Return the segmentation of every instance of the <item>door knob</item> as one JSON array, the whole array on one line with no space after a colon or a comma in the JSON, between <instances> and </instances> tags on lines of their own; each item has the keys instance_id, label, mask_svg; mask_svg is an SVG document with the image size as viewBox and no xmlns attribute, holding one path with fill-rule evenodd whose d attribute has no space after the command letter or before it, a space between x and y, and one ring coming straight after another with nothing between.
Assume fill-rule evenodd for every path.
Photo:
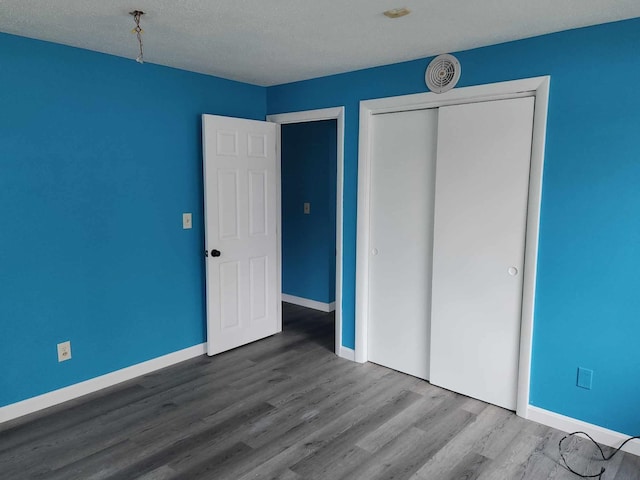
<instances>
[{"instance_id":1,"label":"door knob","mask_svg":"<svg viewBox=\"0 0 640 480\"><path fill-rule=\"evenodd\" d=\"M518 270L517 268L513 266L508 268L508 272L510 276L516 276L518 274Z\"/></svg>"},{"instance_id":2,"label":"door knob","mask_svg":"<svg viewBox=\"0 0 640 480\"><path fill-rule=\"evenodd\" d=\"M221 252L219 250L213 249L211 251L211 256L214 257L219 257L221 256Z\"/></svg>"}]
</instances>

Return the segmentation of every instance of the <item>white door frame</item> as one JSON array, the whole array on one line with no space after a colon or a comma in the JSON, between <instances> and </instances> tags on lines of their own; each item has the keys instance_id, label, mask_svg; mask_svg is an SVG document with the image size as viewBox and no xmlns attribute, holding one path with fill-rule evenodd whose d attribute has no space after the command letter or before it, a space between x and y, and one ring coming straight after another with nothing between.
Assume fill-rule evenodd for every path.
<instances>
[{"instance_id":1,"label":"white door frame","mask_svg":"<svg viewBox=\"0 0 640 480\"><path fill-rule=\"evenodd\" d=\"M372 130L372 116L376 114L433 108L449 105L531 96L535 96L535 104L526 230L520 348L517 403L516 414L526 418L529 402L531 357L540 211L550 77L539 77L454 89L442 94L426 93L369 100L360 102L360 118L358 172L357 233L356 275L356 290L355 361L360 362L368 361L367 339L369 276L370 185Z\"/></svg>"},{"instance_id":2,"label":"white door frame","mask_svg":"<svg viewBox=\"0 0 640 480\"><path fill-rule=\"evenodd\" d=\"M339 356L353 360L352 350L342 347L342 296L343 274L343 257L342 253L343 237L343 196L344 162L344 106L338 107L267 115L267 121L279 124L276 132L277 140L277 164L278 174L276 191L279 205L281 201L281 124L301 123L333 119L337 120L337 166L336 179L337 183L336 194L336 253L335 312L335 353ZM279 257L280 271L282 263L281 248L282 243L281 234L281 208L279 207L277 212Z\"/></svg>"}]
</instances>

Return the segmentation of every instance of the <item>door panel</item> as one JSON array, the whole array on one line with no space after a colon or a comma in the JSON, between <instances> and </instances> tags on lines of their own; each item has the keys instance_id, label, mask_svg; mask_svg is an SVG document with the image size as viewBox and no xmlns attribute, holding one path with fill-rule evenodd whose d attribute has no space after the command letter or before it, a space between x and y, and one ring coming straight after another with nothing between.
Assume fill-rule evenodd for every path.
<instances>
[{"instance_id":1,"label":"door panel","mask_svg":"<svg viewBox=\"0 0 640 480\"><path fill-rule=\"evenodd\" d=\"M431 322L431 383L513 410L516 406L525 235L532 133L534 98L525 98L443 107L439 111L433 259L433 280Z\"/></svg>"},{"instance_id":2,"label":"door panel","mask_svg":"<svg viewBox=\"0 0 640 480\"><path fill-rule=\"evenodd\" d=\"M250 272L251 294L250 302L251 308L251 321L264 320L267 313L267 298L268 292L267 271L268 273L267 257L250 258Z\"/></svg>"},{"instance_id":3,"label":"door panel","mask_svg":"<svg viewBox=\"0 0 640 480\"><path fill-rule=\"evenodd\" d=\"M238 195L238 170L218 171L218 206L220 223L219 230L219 239L237 239L239 235L238 229L239 223L238 219L239 215L238 206L239 202Z\"/></svg>"},{"instance_id":4,"label":"door panel","mask_svg":"<svg viewBox=\"0 0 640 480\"><path fill-rule=\"evenodd\" d=\"M208 354L212 355L274 334L281 330L281 310L279 302L279 279L277 251L276 125L271 123L209 115L203 115L203 141L205 196L205 245L209 253L206 264L207 288L207 332ZM220 256L210 255L213 249L220 251Z\"/></svg>"},{"instance_id":5,"label":"door panel","mask_svg":"<svg viewBox=\"0 0 640 480\"><path fill-rule=\"evenodd\" d=\"M429 329L432 251L433 200L436 150L437 110L426 110L374 115L371 175L371 197L369 283L368 357L370 361L425 379L429 379L429 356L430 346Z\"/></svg>"},{"instance_id":6,"label":"door panel","mask_svg":"<svg viewBox=\"0 0 640 480\"><path fill-rule=\"evenodd\" d=\"M238 328L240 324L239 306L240 302L239 296L240 292L239 278L240 279L239 266L239 262L221 262L219 268L220 284L221 320L222 318L223 329L227 330L233 328Z\"/></svg>"},{"instance_id":7,"label":"door panel","mask_svg":"<svg viewBox=\"0 0 640 480\"><path fill-rule=\"evenodd\" d=\"M267 197L267 173L265 169L262 171L249 171L249 194L250 198L249 203L250 207L249 212L249 235L254 236L267 234L267 208L269 204Z\"/></svg>"}]
</instances>

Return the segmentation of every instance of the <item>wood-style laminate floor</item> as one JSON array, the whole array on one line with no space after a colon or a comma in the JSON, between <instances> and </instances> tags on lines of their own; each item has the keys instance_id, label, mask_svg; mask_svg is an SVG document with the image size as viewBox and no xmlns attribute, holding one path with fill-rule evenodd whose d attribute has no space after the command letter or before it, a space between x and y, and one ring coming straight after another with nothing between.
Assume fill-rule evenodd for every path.
<instances>
[{"instance_id":1,"label":"wood-style laminate floor","mask_svg":"<svg viewBox=\"0 0 640 480\"><path fill-rule=\"evenodd\" d=\"M32 416L0 425L0 480L25 479L67 480L72 479L212 479L219 480L280 479L284 480L315 479L426 479L441 480L576 479L558 463L558 442L564 433L518 418L511 412L441 389L414 378L373 364L361 365L338 358L333 352L333 315L284 304L285 327L283 333L212 358L200 357ZM640 480L640 457L620 453L606 467L605 480ZM576 468L596 473L601 468L588 441L573 439L567 444L570 458Z\"/></svg>"}]
</instances>

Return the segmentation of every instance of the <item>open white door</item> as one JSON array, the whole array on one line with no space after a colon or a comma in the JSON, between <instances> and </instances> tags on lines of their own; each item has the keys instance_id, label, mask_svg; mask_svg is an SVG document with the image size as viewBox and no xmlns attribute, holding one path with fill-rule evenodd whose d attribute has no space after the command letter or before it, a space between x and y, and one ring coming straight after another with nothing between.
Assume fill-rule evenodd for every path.
<instances>
[{"instance_id":1,"label":"open white door","mask_svg":"<svg viewBox=\"0 0 640 480\"><path fill-rule=\"evenodd\" d=\"M207 310L207 354L213 355L274 334L281 330L280 284L277 229L277 186L276 124L258 121L210 115L203 115L203 136L205 216L206 278Z\"/></svg>"}]
</instances>

